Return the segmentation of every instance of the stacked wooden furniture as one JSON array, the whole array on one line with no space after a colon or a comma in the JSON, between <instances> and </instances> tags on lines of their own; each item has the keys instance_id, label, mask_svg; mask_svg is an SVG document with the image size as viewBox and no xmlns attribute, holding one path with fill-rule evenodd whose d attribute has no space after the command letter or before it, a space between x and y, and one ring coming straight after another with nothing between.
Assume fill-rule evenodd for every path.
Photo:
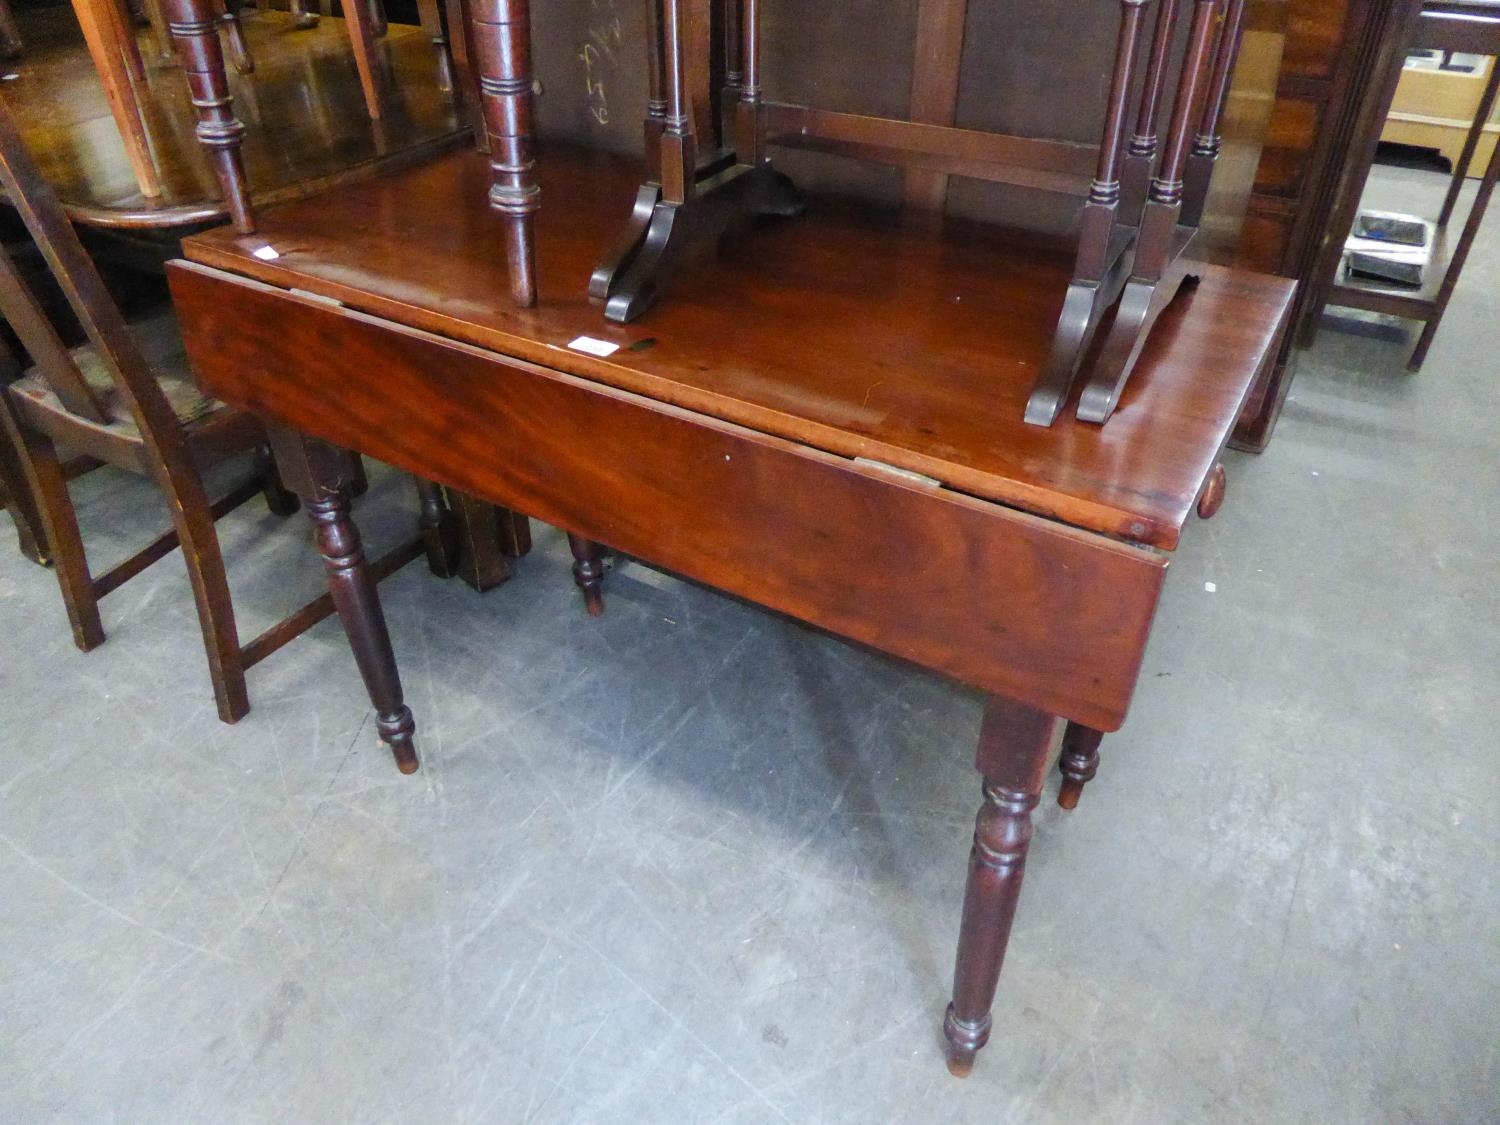
<instances>
[{"instance_id":1,"label":"stacked wooden furniture","mask_svg":"<svg viewBox=\"0 0 1500 1125\"><path fill-rule=\"evenodd\" d=\"M1424 326L1408 363L1409 370L1419 370L1432 346L1500 178L1500 148L1493 153L1480 178L1475 198L1456 237L1450 226L1484 130L1500 92L1500 66L1492 67L1437 219L1438 240L1428 280L1419 288L1339 276L1343 244L1357 213L1405 59L1412 50L1428 49L1493 56L1500 55L1500 5L1487 0L1413 0L1390 25L1373 65L1374 78L1369 91L1314 280L1314 299L1319 312L1328 305L1367 310L1420 322ZM1318 327L1315 318L1306 329L1309 344Z\"/></svg>"},{"instance_id":2,"label":"stacked wooden furniture","mask_svg":"<svg viewBox=\"0 0 1500 1125\"><path fill-rule=\"evenodd\" d=\"M1171 100L1167 98L1180 0L1160 0L1151 36L1143 31L1148 0L1120 0L1121 17L1102 136L1093 146L833 112L766 100L760 77L760 12L759 0L727 4L725 119L722 142L707 103L711 24L708 0L650 0L650 109L646 124L647 177L625 232L592 276L590 290L613 320L627 323L643 314L690 251L755 214L796 214L796 189L770 166L769 147L785 145L1077 196L1084 199L1074 271L1048 359L1026 411L1028 422L1050 426L1065 406L1096 332L1108 317L1110 324L1078 406L1079 417L1099 424L1109 419L1158 317L1189 273L1187 257L1201 221L1220 142L1219 128L1240 40L1245 0L1191 0L1191 28ZM1139 103L1127 149L1131 102L1139 83ZM1149 56L1138 84L1141 53Z\"/></svg>"},{"instance_id":3,"label":"stacked wooden furniture","mask_svg":"<svg viewBox=\"0 0 1500 1125\"><path fill-rule=\"evenodd\" d=\"M169 271L190 354L206 387L266 420L284 477L314 513L340 578L362 592L340 606L378 714L404 713L395 656L359 559L327 545L358 543L345 500L347 449L364 452L561 526L585 547L598 542L982 689L989 695L976 760L984 779L946 1027L951 1071L966 1074L992 1031L990 1010L1018 896L1035 809L1058 735L1069 806L1097 767L1100 737L1124 722L1168 561L1192 512L1211 516L1225 494L1218 456L1254 383L1276 353L1289 309L1290 283L1207 265L1197 286L1163 311L1108 427L1064 417L1047 429L1022 419L1077 264L1075 251L958 221L935 233L812 197L801 222L769 225L696 267L694 279L641 325L604 322L581 282L616 235L609 211L640 173L616 158L555 148L534 160L527 3L486 0L470 9L490 153L455 152L256 215L253 229L194 235ZM664 56L660 194L637 195L653 211L675 199L715 199L713 177L699 181L670 48ZM722 196L748 206L775 201L781 188L760 158ZM713 208L677 205L711 230ZM227 138L227 105L209 123Z\"/></svg>"}]
</instances>

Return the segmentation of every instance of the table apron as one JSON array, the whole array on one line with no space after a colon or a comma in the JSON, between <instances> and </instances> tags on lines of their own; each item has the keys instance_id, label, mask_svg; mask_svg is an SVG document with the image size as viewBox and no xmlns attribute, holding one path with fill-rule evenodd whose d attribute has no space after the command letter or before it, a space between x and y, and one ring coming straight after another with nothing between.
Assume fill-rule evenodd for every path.
<instances>
[{"instance_id":1,"label":"table apron","mask_svg":"<svg viewBox=\"0 0 1500 1125\"><path fill-rule=\"evenodd\" d=\"M588 537L691 578L983 689L1106 731L1120 727L1134 687L1167 564L1165 556L955 492L908 481L852 460L201 265L178 261L168 271L189 357L203 387L227 403Z\"/></svg>"}]
</instances>

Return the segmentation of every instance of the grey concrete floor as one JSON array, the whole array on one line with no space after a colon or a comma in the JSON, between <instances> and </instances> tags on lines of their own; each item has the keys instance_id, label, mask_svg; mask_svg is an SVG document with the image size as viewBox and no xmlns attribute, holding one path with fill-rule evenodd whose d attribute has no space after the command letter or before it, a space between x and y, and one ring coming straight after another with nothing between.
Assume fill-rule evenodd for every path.
<instances>
[{"instance_id":1,"label":"grey concrete floor","mask_svg":"<svg viewBox=\"0 0 1500 1125\"><path fill-rule=\"evenodd\" d=\"M1324 333L1304 365L1270 452L1230 458L1230 499L1178 552L1131 718L1075 814L1044 800L990 1044L967 1083L943 1069L940 1034L977 787L970 761L980 702L957 687L626 562L610 576L605 619L579 613L561 536L546 530L511 584L484 597L411 566L382 587L422 743L423 772L402 778L380 746L342 635L330 621L251 674L252 714L233 728L216 721L187 584L173 557L105 601L108 643L87 657L73 649L53 578L0 543L0 745L0 1120L8 1122L1493 1122L1500 1118L1500 789L1492 705L1500 689L1500 230L1492 222L1424 373L1411 377L1387 324ZM221 524L247 635L321 582L303 532L250 505ZM149 488L102 471L75 485L89 544L104 565L165 517ZM381 474L360 518L377 545L405 533L413 505L402 480ZM1432 179L1408 172L1381 178L1399 202L1434 191Z\"/></svg>"}]
</instances>

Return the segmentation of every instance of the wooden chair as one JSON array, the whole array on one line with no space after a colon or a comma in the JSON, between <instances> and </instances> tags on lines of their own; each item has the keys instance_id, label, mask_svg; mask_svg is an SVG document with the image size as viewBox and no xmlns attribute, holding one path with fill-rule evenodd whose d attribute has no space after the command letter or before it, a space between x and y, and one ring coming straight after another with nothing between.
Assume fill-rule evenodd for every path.
<instances>
[{"instance_id":1,"label":"wooden chair","mask_svg":"<svg viewBox=\"0 0 1500 1125\"><path fill-rule=\"evenodd\" d=\"M265 451L266 435L258 419L209 399L196 388L167 316L138 333L127 324L22 141L7 107L0 103L0 184L24 221L88 337L86 346L67 349L7 255L0 253L0 309L29 351L35 366L5 389L6 407L0 418L36 502L77 646L87 652L104 641L98 600L180 545L196 602L220 718L232 723L248 712L245 671L335 610L329 595L316 599L247 644L240 644L214 520L260 493L272 511L286 516L297 509L296 499L280 485ZM59 443L155 481L166 497L174 528L99 578L91 575L56 447ZM376 576L387 574L426 551L433 572L447 577L454 570L454 529L437 486L420 482L423 534L373 565ZM201 467L248 451L255 456L252 476L217 501L208 499ZM402 769L416 769L415 757L396 747Z\"/></svg>"},{"instance_id":2,"label":"wooden chair","mask_svg":"<svg viewBox=\"0 0 1500 1125\"><path fill-rule=\"evenodd\" d=\"M465 48L461 53L464 81L472 73L480 92L485 129L479 147L490 154L494 180L489 196L492 206L507 216L507 243L502 249L510 266L512 300L523 307L536 303L536 286L531 224L541 196L534 177L531 74L528 5L524 0L475 0L468 12L465 40L474 40L473 73L468 70L472 53ZM198 138L209 148L234 227L242 233L254 233L255 220L240 150L245 126L235 117L221 45L207 14L207 0L166 0L173 33L199 115ZM602 615L603 547L569 532L574 576L590 616Z\"/></svg>"}]
</instances>

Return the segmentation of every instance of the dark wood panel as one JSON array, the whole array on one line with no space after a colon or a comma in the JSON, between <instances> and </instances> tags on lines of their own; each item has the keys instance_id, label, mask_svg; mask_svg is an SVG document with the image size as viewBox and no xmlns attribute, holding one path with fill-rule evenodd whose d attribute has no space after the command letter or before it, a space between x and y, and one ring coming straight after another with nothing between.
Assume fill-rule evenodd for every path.
<instances>
[{"instance_id":1,"label":"dark wood panel","mask_svg":"<svg viewBox=\"0 0 1500 1125\"><path fill-rule=\"evenodd\" d=\"M1123 720L1166 566L1166 557L1081 532L615 390L186 263L170 269L189 354L202 382L222 400L564 527L701 581L951 676L1098 728L1113 731Z\"/></svg>"},{"instance_id":2,"label":"dark wood panel","mask_svg":"<svg viewBox=\"0 0 1500 1125\"><path fill-rule=\"evenodd\" d=\"M607 383L846 456L866 456L934 477L955 488L1087 528L1171 548L1272 341L1292 291L1288 282L1208 266L1197 289L1166 311L1116 416L1103 429L1067 417L1048 430L1023 423L1024 404L1046 356L1072 265L1071 253L997 228L952 221L942 232L816 197L803 218L765 224L694 268L694 282L634 325L611 325L585 295L584 280L618 231L639 174L630 163L550 147L540 162L544 203L537 218L538 306L524 311L509 304L500 220L487 205L488 168L478 154L458 153L330 195L262 212L256 237L213 230L185 242L188 257L275 284L324 294L380 316ZM622 345L605 360L566 347L581 334ZM269 243L280 256L265 262L253 253Z\"/></svg>"}]
</instances>

